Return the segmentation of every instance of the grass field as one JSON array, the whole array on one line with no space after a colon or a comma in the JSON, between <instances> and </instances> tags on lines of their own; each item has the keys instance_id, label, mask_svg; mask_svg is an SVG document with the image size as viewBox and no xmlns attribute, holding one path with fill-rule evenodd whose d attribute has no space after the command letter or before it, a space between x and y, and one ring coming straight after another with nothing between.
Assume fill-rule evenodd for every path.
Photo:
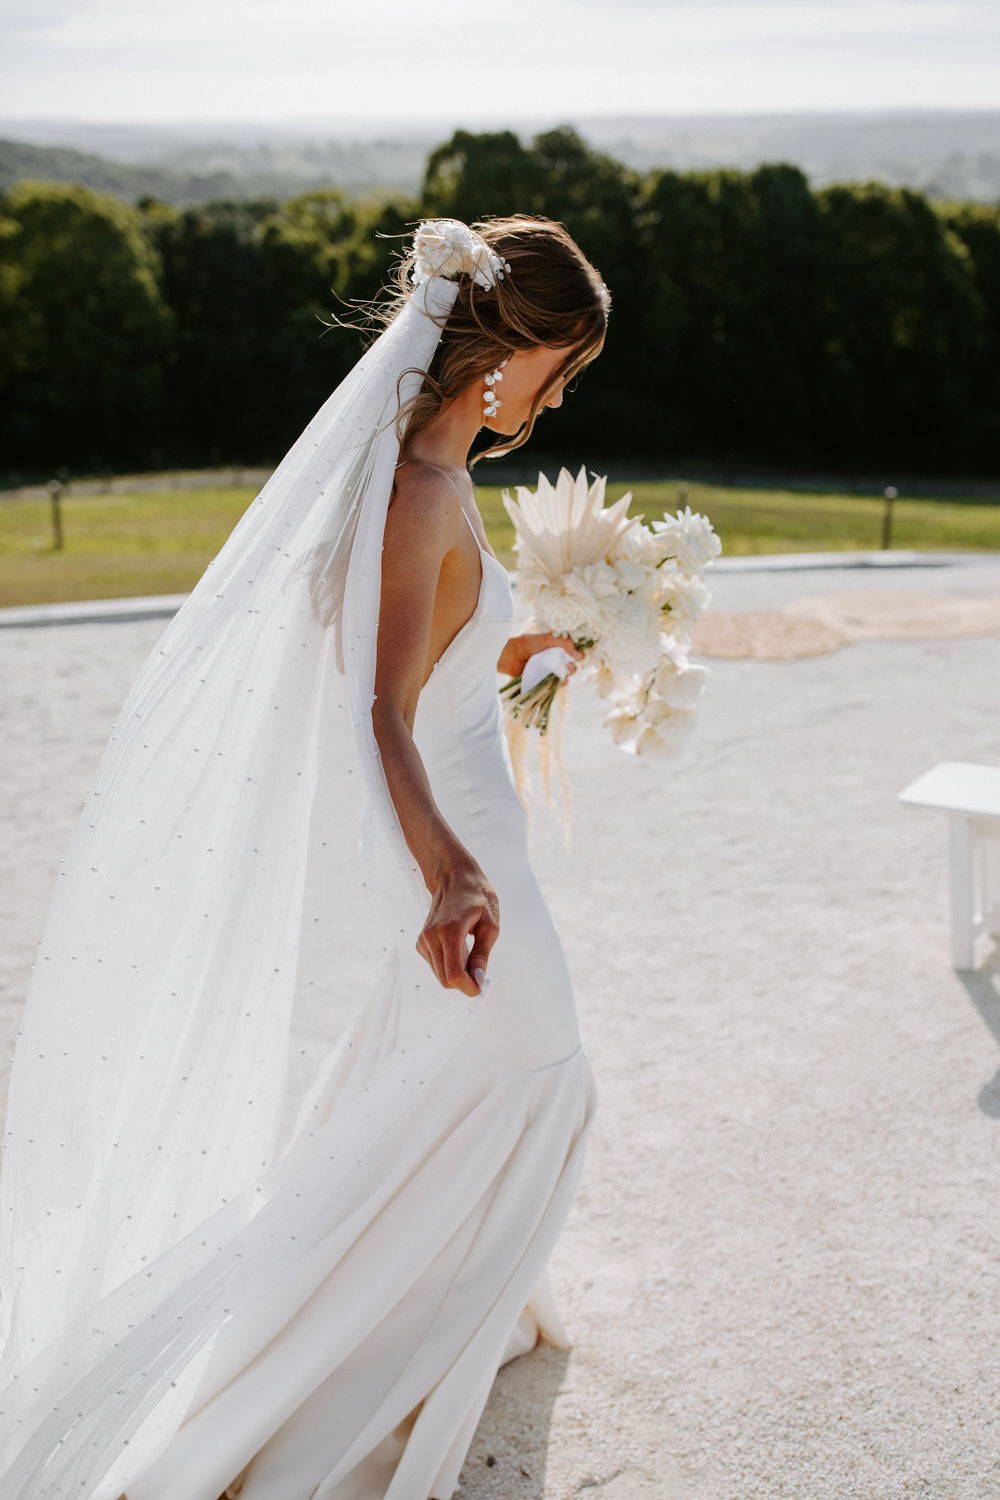
<instances>
[{"instance_id":1,"label":"grass field","mask_svg":"<svg viewBox=\"0 0 1000 1500\"><path fill-rule=\"evenodd\" d=\"M64 548L54 551L49 499L0 499L0 606L187 592L192 588L258 490L253 486L241 486L65 496L62 502ZM722 540L723 556L821 550L867 550L881 547L882 497L731 488L689 482L684 500L676 481L638 482L608 479L606 504L632 489L631 514L643 514L647 522L686 503L707 516ZM896 500L891 546L910 549L1000 550L1000 495L995 501ZM513 567L513 529L501 502L502 485L477 486L477 498L492 546L507 565Z\"/></svg>"}]
</instances>

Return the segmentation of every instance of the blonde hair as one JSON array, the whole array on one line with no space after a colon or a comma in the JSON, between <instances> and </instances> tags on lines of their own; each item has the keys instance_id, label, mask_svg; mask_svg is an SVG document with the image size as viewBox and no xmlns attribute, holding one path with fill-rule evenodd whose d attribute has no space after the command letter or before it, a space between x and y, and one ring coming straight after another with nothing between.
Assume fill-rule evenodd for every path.
<instances>
[{"instance_id":1,"label":"blonde hair","mask_svg":"<svg viewBox=\"0 0 1000 1500\"><path fill-rule=\"evenodd\" d=\"M526 443L550 393L597 357L605 342L611 297L601 277L562 224L544 216L518 214L477 219L470 226L511 265L494 287L483 288L470 275L460 274L455 301L443 324L440 340L419 392L400 407L395 419L397 438L411 437L431 422L443 405L499 365L500 361L518 349L568 346L566 356L535 396L527 418L517 433L481 451L469 463L505 455ZM412 294L411 272L416 254L412 245L397 263L393 273L394 296L368 304L369 316L383 327L392 322Z\"/></svg>"}]
</instances>

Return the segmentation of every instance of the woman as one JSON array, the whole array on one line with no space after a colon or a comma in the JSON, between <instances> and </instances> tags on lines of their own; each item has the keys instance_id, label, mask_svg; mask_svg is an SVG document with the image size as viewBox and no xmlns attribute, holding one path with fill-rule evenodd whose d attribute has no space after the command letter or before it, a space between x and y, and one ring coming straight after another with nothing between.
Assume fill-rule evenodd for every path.
<instances>
[{"instance_id":1,"label":"woman","mask_svg":"<svg viewBox=\"0 0 1000 1500\"><path fill-rule=\"evenodd\" d=\"M342 1500L449 1500L499 1366L545 1338L567 1345L544 1268L573 1198L596 1100L563 951L533 873L504 737L496 672L517 673L531 652L569 639L511 632L514 602L506 573L486 543L465 458L481 425L524 442L540 409L560 404L564 383L602 348L610 299L598 274L558 223L517 215L466 226L450 220L423 223L399 271L400 294L382 335L348 380L327 430L315 418L279 469L295 501L249 512L198 588L220 599L280 568L275 612L308 558L309 597L348 686L353 727L369 791L360 826L362 863L389 936L385 973L303 1102L290 1143L265 1174L216 1178L241 1190L212 1214L189 1211L185 1236L162 1233L162 1204L180 1214L182 1181L164 1168L148 1105L131 1110L151 1138L142 1173L131 1176L128 1220L146 1218L146 1240L111 1275L107 1199L123 1178L112 1150L102 1185L102 1294L79 1300L69 1326L7 1388L9 1494L140 1500ZM229 835L250 798L255 854L274 854L271 875L291 848L301 770L290 771L296 712L313 715L320 680L298 667L313 642L303 618L272 613L262 636L241 595L226 617L237 641L212 697L205 687L191 751L242 754L251 770L225 818L217 803L239 778L205 780L176 749L177 718L159 743L175 774L153 820L173 837L197 824L179 822L176 775L184 775L188 819L203 809ZM216 1024L230 969L220 967L210 1008L184 1009L186 992L169 989L183 1024L168 1024L172 1081L179 1035L193 1039L189 1089L207 1053L244 1086L233 1032ZM12 1141L28 1131L27 1083L55 1074L37 1066L49 975L44 969L28 1002L12 1080ZM148 1027L120 1046L137 1006L132 997L88 1011L89 1035L105 1020L94 1063L124 1049L131 1099L151 1045ZM199 944L171 921L157 957L189 947L198 972L248 950L226 939L222 907ZM395 453L383 495L368 380L380 389L392 374ZM413 399L399 402L397 390L423 334L410 330L418 294L437 331ZM302 489L335 471L338 525L305 526ZM187 1155L186 1195L201 1192L220 1136L232 1152L241 1142L224 1099L196 1176ZM204 707L231 693L238 662L242 733L226 742ZM159 653L213 670L204 643L221 652L218 627L192 645L193 605L188 633ZM137 715L147 717L134 742L149 750L155 706L168 699L162 674L140 710L124 709L114 740ZM259 900L262 922L285 888L273 879L247 887L238 920ZM6 1269L28 1303L33 1271L14 1243ZM51 958L80 902L46 927L42 959ZM277 734L269 708L292 715L272 766L262 735ZM135 861L111 896L137 906ZM176 845L164 842L152 873L172 880ZM263 805L253 787L267 773L282 796ZM215 868L204 851L185 871L209 882ZM259 926L251 951L260 973L270 933ZM266 1042L272 1009L240 1034ZM66 1198L84 1202L92 1174L78 1173ZM333 778L334 761L319 759L318 798ZM51 1123L50 1110L32 1119L32 1148ZM191 1106L174 1117L192 1147ZM261 654L294 619L301 632ZM124 770L106 791L128 801ZM136 1131L115 1129L111 1147L128 1146ZM348 473L359 503L343 509ZM168 1047L155 1032L161 1078ZM337 700L337 678L325 674L322 687ZM82 1068L65 1074L80 1096ZM16 1209L21 1174L6 1193ZM258 1120L243 1108L243 1132Z\"/></svg>"}]
</instances>

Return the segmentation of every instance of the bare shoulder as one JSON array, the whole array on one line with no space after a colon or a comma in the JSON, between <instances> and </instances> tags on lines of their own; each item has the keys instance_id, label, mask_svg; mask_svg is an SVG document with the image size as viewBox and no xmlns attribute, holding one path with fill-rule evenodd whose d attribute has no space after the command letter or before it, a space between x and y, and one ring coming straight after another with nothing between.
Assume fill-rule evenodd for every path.
<instances>
[{"instance_id":1,"label":"bare shoulder","mask_svg":"<svg viewBox=\"0 0 1000 1500\"><path fill-rule=\"evenodd\" d=\"M393 545L410 552L436 551L440 558L454 545L461 516L461 505L456 485L436 467L419 461L410 461L396 469L386 524L387 539L391 537Z\"/></svg>"}]
</instances>

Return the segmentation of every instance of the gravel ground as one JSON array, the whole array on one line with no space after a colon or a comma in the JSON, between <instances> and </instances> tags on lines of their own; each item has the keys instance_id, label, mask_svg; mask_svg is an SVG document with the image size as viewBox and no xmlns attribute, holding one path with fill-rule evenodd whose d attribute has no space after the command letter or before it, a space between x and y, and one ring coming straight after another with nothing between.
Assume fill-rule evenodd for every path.
<instances>
[{"instance_id":1,"label":"gravel ground","mask_svg":"<svg viewBox=\"0 0 1000 1500\"><path fill-rule=\"evenodd\" d=\"M792 660L733 659L731 629L723 657L698 656L711 671L697 732L673 765L653 767L624 756L600 728L601 705L581 692L571 703L563 747L574 795L574 840L567 850L557 820L543 809L535 829L535 864L574 972L583 1033L602 1096L581 1190L551 1264L561 1310L575 1341L570 1354L544 1346L501 1371L462 1476L464 1500L752 1500L981 1500L1000 1495L1000 1304L997 1296L1000 956L980 948L978 971L957 974L950 965L946 827L943 815L898 804L896 792L943 758L1000 764L1000 635L856 641ZM163 620L0 630L0 679L6 706L2 809L6 938L0 953L0 1013L6 1061L55 870L119 705ZM965 563L924 568L718 572L710 579L714 609L761 612L830 592L901 590L978 601L1000 594L1000 567ZM317 1002L302 1008L297 1090L349 1010ZM338 971L360 980L367 954L337 955Z\"/></svg>"}]
</instances>

